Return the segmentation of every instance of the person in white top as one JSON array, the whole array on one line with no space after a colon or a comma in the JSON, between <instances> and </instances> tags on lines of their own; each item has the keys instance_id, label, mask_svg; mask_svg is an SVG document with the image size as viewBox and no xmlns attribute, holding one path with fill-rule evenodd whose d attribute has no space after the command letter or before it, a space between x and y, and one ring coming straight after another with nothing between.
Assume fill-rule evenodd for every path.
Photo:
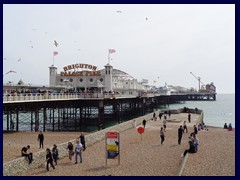
<instances>
[{"instance_id":1,"label":"person in white top","mask_svg":"<svg viewBox=\"0 0 240 180\"><path fill-rule=\"evenodd\" d=\"M78 154L80 157L80 163L82 163L82 154L83 148L82 144L81 144L79 139L76 140L75 151L75 164L77 164Z\"/></svg>"}]
</instances>

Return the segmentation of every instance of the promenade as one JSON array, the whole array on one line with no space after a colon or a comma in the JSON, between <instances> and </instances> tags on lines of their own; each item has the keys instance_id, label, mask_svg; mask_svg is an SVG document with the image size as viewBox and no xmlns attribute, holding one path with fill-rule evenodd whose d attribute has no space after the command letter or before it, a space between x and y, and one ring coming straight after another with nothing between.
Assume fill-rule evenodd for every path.
<instances>
[{"instance_id":1,"label":"promenade","mask_svg":"<svg viewBox=\"0 0 240 180\"><path fill-rule=\"evenodd\" d=\"M159 131L163 120L152 121L148 121L141 141L141 137L137 132L136 128L132 128L120 133L120 165L118 165L118 160L108 160L107 166L105 166L105 141L103 140L88 147L83 153L83 163L74 164L74 161L70 163L67 157L59 160L55 170L51 169L48 173L44 166L38 168L22 174L24 176L110 176L177 176L182 162L181 154L188 148L188 137L193 130L193 126L200 116L196 114L192 114L192 122L187 124L189 132L183 134L182 144L179 146L177 141L178 137L177 129L187 118L187 113L171 114L171 123L167 123L166 135L166 139L163 145L160 144L160 138ZM197 153L193 154L189 154L182 174L183 176L194 175L217 175L221 176L230 175L235 175L235 131L229 132L221 128L209 127L207 131L201 131L198 133L199 143L199 149ZM33 151L38 151L37 133L15 133L13 134L4 134L4 162L5 162L17 156L10 153L8 148L14 146L8 143L13 135L17 151L15 153L20 154L21 147L30 143ZM79 133L49 133L44 133L46 138L45 148L52 147L52 144L66 142L79 136ZM24 143L21 139L25 139Z\"/></svg>"}]
</instances>

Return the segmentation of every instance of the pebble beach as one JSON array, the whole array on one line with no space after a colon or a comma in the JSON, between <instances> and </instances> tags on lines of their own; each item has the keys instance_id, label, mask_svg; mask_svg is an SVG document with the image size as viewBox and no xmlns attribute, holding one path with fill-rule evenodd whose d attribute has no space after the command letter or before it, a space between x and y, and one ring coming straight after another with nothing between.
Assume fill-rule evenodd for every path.
<instances>
[{"instance_id":1,"label":"pebble beach","mask_svg":"<svg viewBox=\"0 0 240 180\"><path fill-rule=\"evenodd\" d=\"M192 114L192 123L187 123L188 129L188 133L184 133L181 145L178 145L178 128L187 118L187 114L172 114L169 122L167 122L167 128L165 134L165 140L163 145L160 144L160 137L159 132L163 120L152 121L148 120L146 125L145 132L141 135L137 133L136 126L120 133L120 165L117 159L108 159L106 165L105 150L105 140L100 141L89 147L83 152L83 163L74 164L75 161L70 162L67 156L59 161L54 171L51 167L49 171L43 166L22 174L22 176L178 176L183 159L181 156L185 149L188 149L188 138L193 131L193 127L200 115ZM181 176L235 176L235 131L228 131L225 129L213 127L208 127L208 131L199 131L198 135L199 143L198 152L193 154L188 154ZM52 148L52 144L58 144L78 138L81 132L44 132L45 139L44 144L44 149L40 149L37 140L38 132L20 132L16 133L3 133L4 148L3 146L4 163L13 160L21 156L20 152L22 147L29 144L33 153L41 150L45 151L46 148Z\"/></svg>"}]
</instances>

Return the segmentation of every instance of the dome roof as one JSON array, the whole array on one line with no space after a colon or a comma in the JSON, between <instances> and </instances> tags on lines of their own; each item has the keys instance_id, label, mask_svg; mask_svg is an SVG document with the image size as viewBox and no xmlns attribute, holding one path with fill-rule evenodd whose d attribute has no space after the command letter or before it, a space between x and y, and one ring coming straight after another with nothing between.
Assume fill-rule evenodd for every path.
<instances>
[{"instance_id":1,"label":"dome roof","mask_svg":"<svg viewBox=\"0 0 240 180\"><path fill-rule=\"evenodd\" d=\"M113 69L112 74L113 79L118 78L120 78L124 80L133 80L134 78L130 75L125 72L122 71L117 69ZM103 70L100 70L101 74L105 74L105 69L101 69Z\"/></svg>"}]
</instances>

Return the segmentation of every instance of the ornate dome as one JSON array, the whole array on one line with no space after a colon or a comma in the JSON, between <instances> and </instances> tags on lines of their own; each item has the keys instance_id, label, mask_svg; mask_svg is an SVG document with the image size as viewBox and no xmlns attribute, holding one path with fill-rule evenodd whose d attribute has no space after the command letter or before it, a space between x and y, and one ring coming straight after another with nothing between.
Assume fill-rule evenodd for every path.
<instances>
[{"instance_id":1,"label":"ornate dome","mask_svg":"<svg viewBox=\"0 0 240 180\"><path fill-rule=\"evenodd\" d=\"M133 80L134 78L125 72L122 71L117 69L113 69L112 74L113 79L120 79L118 78L125 80ZM101 69L103 70L100 70L101 74L105 74L105 69Z\"/></svg>"}]
</instances>

